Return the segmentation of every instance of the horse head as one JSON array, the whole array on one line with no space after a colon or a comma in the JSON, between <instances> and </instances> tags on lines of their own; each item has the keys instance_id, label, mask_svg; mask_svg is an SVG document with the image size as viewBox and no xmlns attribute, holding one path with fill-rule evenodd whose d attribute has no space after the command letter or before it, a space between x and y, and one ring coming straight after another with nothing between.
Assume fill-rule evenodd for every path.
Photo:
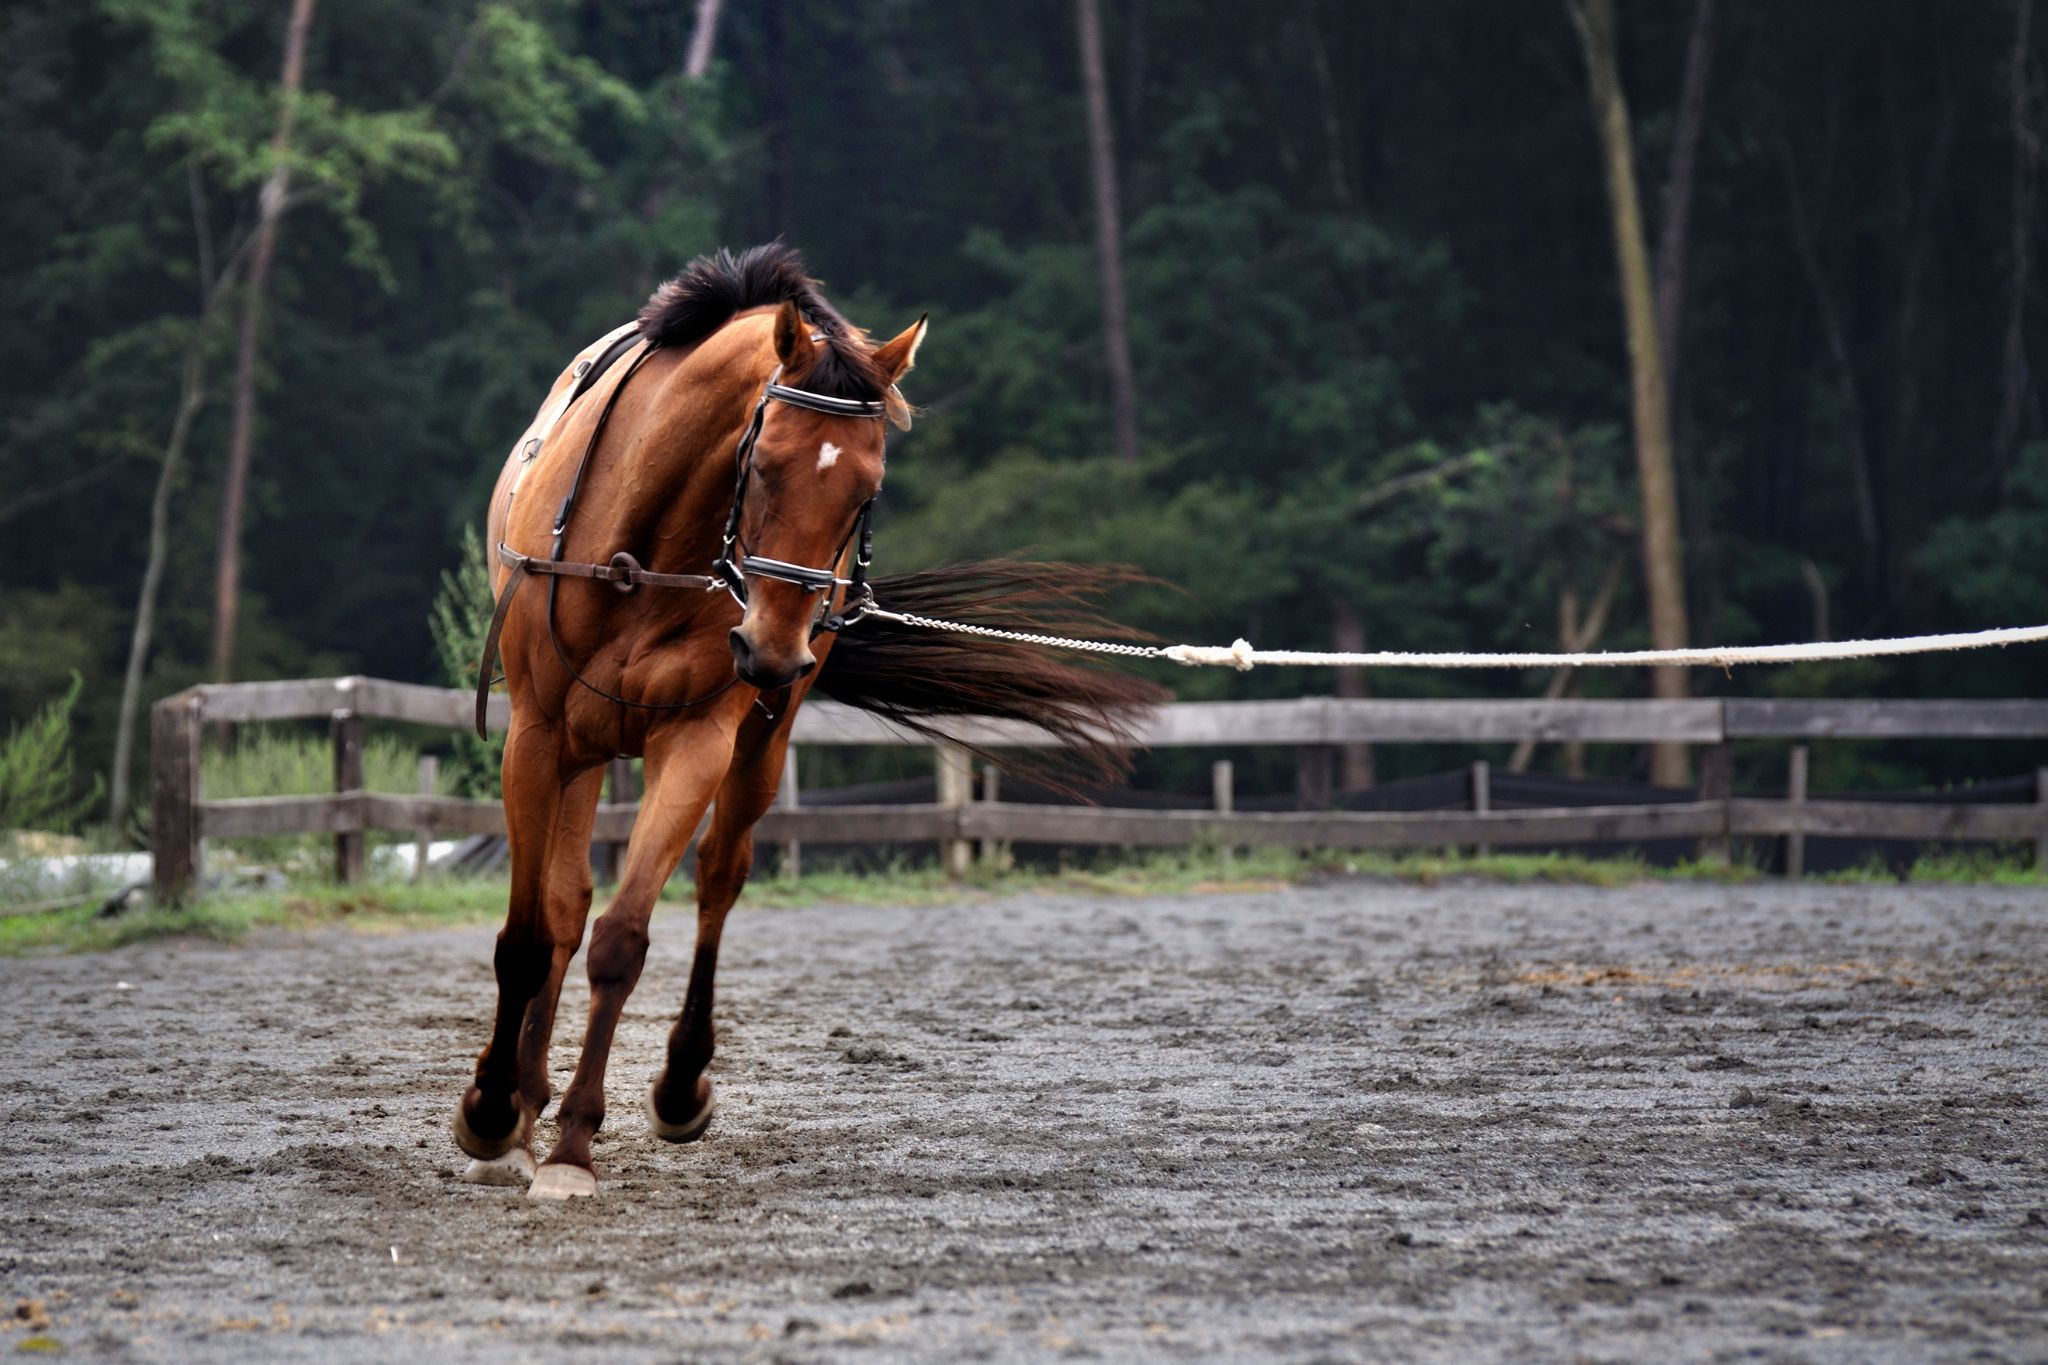
<instances>
[{"instance_id":1,"label":"horse head","mask_svg":"<svg viewBox=\"0 0 2048 1365\"><path fill-rule=\"evenodd\" d=\"M779 370L766 393L783 401L764 402L759 427L738 476L735 568L744 581L745 613L728 637L736 670L744 682L763 691L774 691L809 675L818 665L810 643L845 584L864 519L883 482L884 462L883 414L907 426L907 408L894 386L912 367L927 327L923 318L887 343L870 349L850 330L818 331L793 298L781 304L774 319L773 344ZM851 411L831 411L835 399ZM805 398L825 400L816 408Z\"/></svg>"}]
</instances>

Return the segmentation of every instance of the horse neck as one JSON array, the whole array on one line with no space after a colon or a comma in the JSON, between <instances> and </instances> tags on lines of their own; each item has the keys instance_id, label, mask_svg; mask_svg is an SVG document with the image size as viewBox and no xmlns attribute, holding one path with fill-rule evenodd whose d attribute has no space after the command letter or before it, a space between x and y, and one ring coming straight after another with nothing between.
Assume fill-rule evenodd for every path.
<instances>
[{"instance_id":1,"label":"horse neck","mask_svg":"<svg viewBox=\"0 0 2048 1365\"><path fill-rule=\"evenodd\" d=\"M715 552L734 486L733 453L775 363L768 318L742 317L701 342L665 371L653 374L637 419L619 434L623 458L610 481L610 544L644 547L672 571L701 571Z\"/></svg>"}]
</instances>

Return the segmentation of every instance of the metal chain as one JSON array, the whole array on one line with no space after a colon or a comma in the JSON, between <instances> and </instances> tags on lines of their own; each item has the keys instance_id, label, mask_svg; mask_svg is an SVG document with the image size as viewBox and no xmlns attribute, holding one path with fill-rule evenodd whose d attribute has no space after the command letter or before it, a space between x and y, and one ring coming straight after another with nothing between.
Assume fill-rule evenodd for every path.
<instances>
[{"instance_id":1,"label":"metal chain","mask_svg":"<svg viewBox=\"0 0 2048 1365\"><path fill-rule=\"evenodd\" d=\"M938 631L1042 645L1071 651L1140 658L1168 657L1164 648L1095 641L979 626L896 612L870 605L861 614L861 619L875 618Z\"/></svg>"}]
</instances>

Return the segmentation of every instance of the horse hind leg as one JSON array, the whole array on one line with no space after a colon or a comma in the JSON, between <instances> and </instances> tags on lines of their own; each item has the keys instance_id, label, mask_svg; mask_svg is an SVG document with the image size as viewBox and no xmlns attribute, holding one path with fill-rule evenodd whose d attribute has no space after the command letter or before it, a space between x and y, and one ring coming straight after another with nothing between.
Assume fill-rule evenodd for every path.
<instances>
[{"instance_id":1,"label":"horse hind leg","mask_svg":"<svg viewBox=\"0 0 2048 1365\"><path fill-rule=\"evenodd\" d=\"M591 831L604 780L604 769L594 767L568 782L550 847L543 908L552 944L551 962L545 982L527 1008L518 1044L518 1086L528 1112L537 1120L545 1111L552 1095L548 1077L548 1058L559 997L569 963L581 945L593 893L590 865Z\"/></svg>"},{"instance_id":2,"label":"horse hind leg","mask_svg":"<svg viewBox=\"0 0 2048 1365\"><path fill-rule=\"evenodd\" d=\"M559 1138L527 1191L534 1200L558 1200L593 1195L596 1187L590 1147L605 1115L604 1078L616 1025L644 964L648 943L647 928L655 901L695 831L731 754L731 733L705 719L677 726L649 744L646 793L630 840L618 892L592 928L587 958L591 989L590 1011L582 1054L559 1111Z\"/></svg>"}]
</instances>

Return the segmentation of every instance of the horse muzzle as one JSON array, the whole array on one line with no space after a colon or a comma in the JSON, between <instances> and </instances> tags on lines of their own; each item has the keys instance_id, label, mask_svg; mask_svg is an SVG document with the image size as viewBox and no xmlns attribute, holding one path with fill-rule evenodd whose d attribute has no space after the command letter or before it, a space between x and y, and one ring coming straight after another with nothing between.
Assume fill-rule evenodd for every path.
<instances>
[{"instance_id":1,"label":"horse muzzle","mask_svg":"<svg viewBox=\"0 0 2048 1365\"><path fill-rule=\"evenodd\" d=\"M817 668L817 660L806 644L801 644L793 651L777 651L755 644L744 625L730 631L729 642L737 674L744 683L764 692L778 690L806 677Z\"/></svg>"}]
</instances>

